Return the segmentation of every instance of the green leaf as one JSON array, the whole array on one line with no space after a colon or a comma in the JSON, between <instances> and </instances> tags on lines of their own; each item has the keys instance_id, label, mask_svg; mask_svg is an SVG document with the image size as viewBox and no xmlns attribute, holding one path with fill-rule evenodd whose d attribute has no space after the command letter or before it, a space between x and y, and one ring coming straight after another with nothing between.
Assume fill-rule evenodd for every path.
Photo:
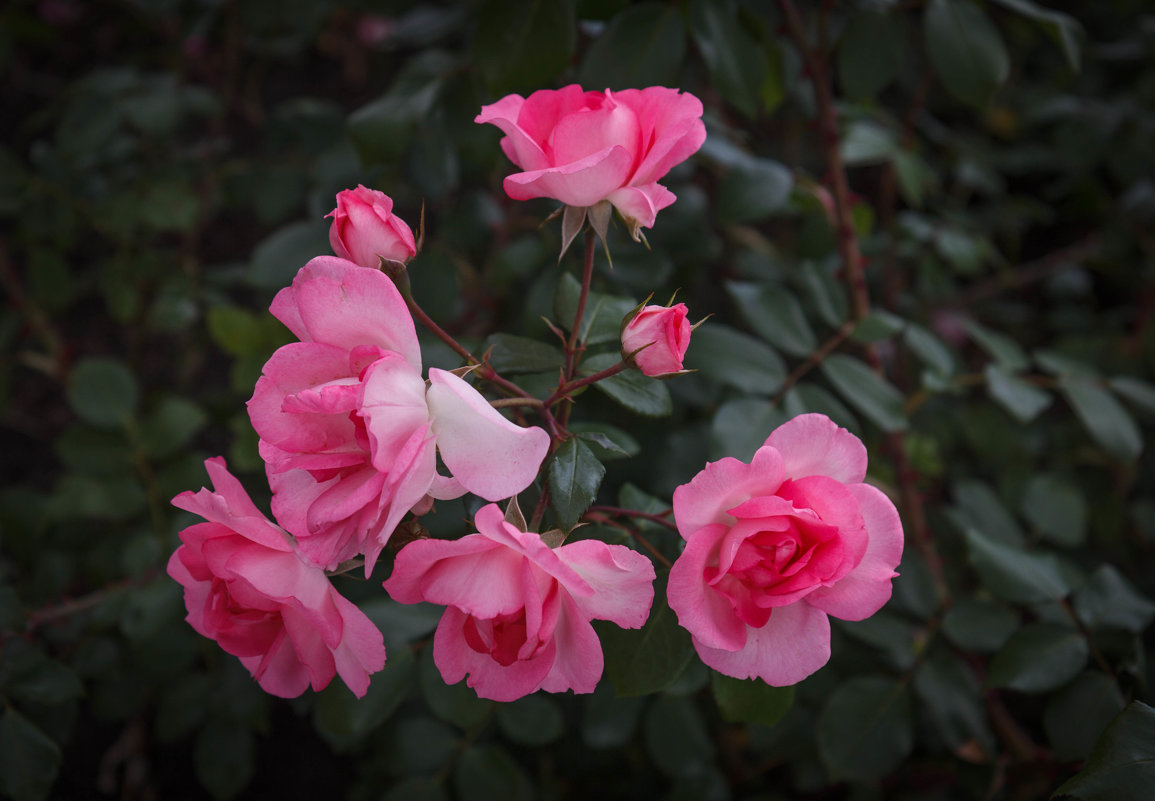
<instances>
[{"instance_id":1,"label":"green leaf","mask_svg":"<svg viewBox=\"0 0 1155 801\"><path fill-rule=\"evenodd\" d=\"M557 347L537 340L503 333L494 333L486 340L487 350L490 350L490 363L498 372L511 374L556 371L565 365L565 354Z\"/></svg>"},{"instance_id":2,"label":"green leaf","mask_svg":"<svg viewBox=\"0 0 1155 801\"><path fill-rule=\"evenodd\" d=\"M171 456L184 449L207 422L207 415L201 407L183 397L169 396L162 399L153 411L142 421L140 430L142 443L146 456L156 459L162 459Z\"/></svg>"},{"instance_id":3,"label":"green leaf","mask_svg":"<svg viewBox=\"0 0 1155 801\"><path fill-rule=\"evenodd\" d=\"M853 16L842 33L837 52L837 67L839 82L845 95L853 99L869 98L886 88L898 75L902 67L907 46L896 15L864 9Z\"/></svg>"},{"instance_id":4,"label":"green leaf","mask_svg":"<svg viewBox=\"0 0 1155 801\"><path fill-rule=\"evenodd\" d=\"M1155 617L1155 603L1135 589L1131 583L1112 565L1104 564L1098 567L1084 585L1074 595L1074 607L1079 618L1091 629L1110 628L1120 628L1137 634L1145 630Z\"/></svg>"},{"instance_id":5,"label":"green leaf","mask_svg":"<svg viewBox=\"0 0 1155 801\"><path fill-rule=\"evenodd\" d=\"M793 173L783 165L770 159L748 158L726 171L718 190L717 212L720 219L737 223L753 222L767 218L784 207L789 199L794 183Z\"/></svg>"},{"instance_id":6,"label":"green leaf","mask_svg":"<svg viewBox=\"0 0 1155 801\"><path fill-rule=\"evenodd\" d=\"M227 305L211 306L207 311L206 320L209 333L214 343L226 353L235 356L240 356L260 350L265 347L265 339L261 324L254 313L237 306Z\"/></svg>"},{"instance_id":7,"label":"green leaf","mask_svg":"<svg viewBox=\"0 0 1155 801\"><path fill-rule=\"evenodd\" d=\"M7 704L0 718L0 790L16 801L40 801L47 797L55 781L61 762L61 752L57 744L32 723Z\"/></svg>"},{"instance_id":8,"label":"green leaf","mask_svg":"<svg viewBox=\"0 0 1155 801\"><path fill-rule=\"evenodd\" d=\"M634 299L589 291L581 325L580 339L589 345L620 341L622 320L639 305ZM562 275L559 281L554 304L554 312L561 327L568 331L572 327L580 294L581 284L574 276L567 272Z\"/></svg>"},{"instance_id":9,"label":"green leaf","mask_svg":"<svg viewBox=\"0 0 1155 801\"><path fill-rule=\"evenodd\" d=\"M997 29L982 9L970 0L930 0L925 10L924 23L925 48L936 73L948 91L962 102L975 107L986 107L996 90L1009 76L1010 62L1006 47Z\"/></svg>"},{"instance_id":10,"label":"green leaf","mask_svg":"<svg viewBox=\"0 0 1155 801\"><path fill-rule=\"evenodd\" d=\"M416 666L412 651L406 647L390 652L384 669L373 675L365 696L358 699L343 682L335 680L317 695L314 710L314 726L329 745L337 752L353 752L393 713L408 696L416 682Z\"/></svg>"},{"instance_id":11,"label":"green leaf","mask_svg":"<svg viewBox=\"0 0 1155 801\"><path fill-rule=\"evenodd\" d=\"M656 417L670 414L672 410L672 401L668 389L663 381L645 376L640 370L629 369L597 382L593 385L614 400L637 414ZM619 361L618 354L603 354L583 360L579 371L587 376L609 367Z\"/></svg>"},{"instance_id":12,"label":"green leaf","mask_svg":"<svg viewBox=\"0 0 1155 801\"><path fill-rule=\"evenodd\" d=\"M1027 604L1060 600L1069 593L1070 588L1057 559L1052 554L1028 552L1020 548L995 541L974 530L968 530L966 536L970 560L984 585L996 595L1012 602Z\"/></svg>"},{"instance_id":13,"label":"green leaf","mask_svg":"<svg viewBox=\"0 0 1155 801\"><path fill-rule=\"evenodd\" d=\"M275 291L290 284L301 267L316 255L331 252L328 237L329 223L322 222L296 222L278 229L260 242L253 251L248 277L251 284L261 289Z\"/></svg>"},{"instance_id":14,"label":"green leaf","mask_svg":"<svg viewBox=\"0 0 1155 801\"><path fill-rule=\"evenodd\" d=\"M1058 799L1070 797L1090 801L1148 801L1155 782L1155 709L1138 701L1133 701L1115 719L1099 739L1080 772L1061 786L1051 798Z\"/></svg>"},{"instance_id":15,"label":"green leaf","mask_svg":"<svg viewBox=\"0 0 1155 801\"><path fill-rule=\"evenodd\" d=\"M783 399L782 410L785 414L785 419L779 420L770 430L786 420L807 412L816 412L824 414L841 426L861 437L861 423L853 413L831 392L822 386L803 381L793 387Z\"/></svg>"},{"instance_id":16,"label":"green leaf","mask_svg":"<svg viewBox=\"0 0 1155 801\"><path fill-rule=\"evenodd\" d=\"M676 616L666 602L666 588L667 574L661 572L654 584L655 596L648 620L640 630L625 630L611 624L594 621L603 647L605 662L605 673L619 696L633 696L659 692L672 684L687 666L694 654L689 633L677 623Z\"/></svg>"},{"instance_id":17,"label":"green leaf","mask_svg":"<svg viewBox=\"0 0 1155 801\"><path fill-rule=\"evenodd\" d=\"M1067 374L1060 378L1060 389L1093 439L1112 455L1124 461L1134 461L1143 449L1142 434L1129 412L1096 380L1081 375Z\"/></svg>"},{"instance_id":18,"label":"green leaf","mask_svg":"<svg viewBox=\"0 0 1155 801\"><path fill-rule=\"evenodd\" d=\"M864 344L878 342L892 337L901 331L906 326L906 321L894 314L881 310L873 310L866 317L857 323L851 335L851 340Z\"/></svg>"},{"instance_id":19,"label":"green leaf","mask_svg":"<svg viewBox=\"0 0 1155 801\"><path fill-rule=\"evenodd\" d=\"M973 751L975 745L988 760L996 755L995 739L987 723L986 709L982 689L972 668L959 657L942 652L936 652L917 669L912 686L918 699L938 734L957 756Z\"/></svg>"},{"instance_id":20,"label":"green leaf","mask_svg":"<svg viewBox=\"0 0 1155 801\"><path fill-rule=\"evenodd\" d=\"M1084 668L1089 654L1088 642L1078 630L1051 623L1030 623L1016 631L992 659L987 677L987 686L1015 690L1028 693L1040 693L1050 691L1067 683Z\"/></svg>"},{"instance_id":21,"label":"green leaf","mask_svg":"<svg viewBox=\"0 0 1155 801\"><path fill-rule=\"evenodd\" d=\"M749 462L771 431L788 419L787 414L771 405L769 401L750 398L742 398L724 402L714 415L711 428L712 458L728 456Z\"/></svg>"},{"instance_id":22,"label":"green leaf","mask_svg":"<svg viewBox=\"0 0 1155 801\"><path fill-rule=\"evenodd\" d=\"M909 695L903 685L892 679L874 676L859 676L840 685L829 698L818 721L817 738L820 753L833 778L860 781L874 781L889 773L911 753L914 745L913 716Z\"/></svg>"},{"instance_id":23,"label":"green leaf","mask_svg":"<svg viewBox=\"0 0 1155 801\"><path fill-rule=\"evenodd\" d=\"M583 741L589 748L596 749L619 748L625 745L632 739L637 727L646 698L641 696L618 698L614 692L612 682L600 682L593 693L585 696L582 706L581 732Z\"/></svg>"},{"instance_id":24,"label":"green leaf","mask_svg":"<svg viewBox=\"0 0 1155 801\"><path fill-rule=\"evenodd\" d=\"M1081 51L1078 39L1082 33L1082 27L1078 21L1067 14L1042 7L1031 0L994 0L994 2L1040 24L1047 33L1058 42L1071 70L1077 72L1081 69Z\"/></svg>"},{"instance_id":25,"label":"green leaf","mask_svg":"<svg viewBox=\"0 0 1155 801\"><path fill-rule=\"evenodd\" d=\"M943 619L943 630L948 639L961 649L983 653L997 651L1019 626L1019 616L1011 609L998 602L976 598L965 598L950 608Z\"/></svg>"},{"instance_id":26,"label":"green leaf","mask_svg":"<svg viewBox=\"0 0 1155 801\"><path fill-rule=\"evenodd\" d=\"M650 86L679 86L678 76L685 56L686 44L684 28L678 8L664 3L647 2L633 5L615 15L606 29L589 47L579 72L579 81L582 86L599 90L603 88L619 89Z\"/></svg>"},{"instance_id":27,"label":"green leaf","mask_svg":"<svg viewBox=\"0 0 1155 801\"><path fill-rule=\"evenodd\" d=\"M727 281L726 289L739 307L747 321L754 330L774 346L794 356L807 356L817 348L818 342L799 301L789 289L750 282Z\"/></svg>"},{"instance_id":28,"label":"green leaf","mask_svg":"<svg viewBox=\"0 0 1155 801\"><path fill-rule=\"evenodd\" d=\"M711 683L714 697L723 719L732 723L755 722L770 726L779 722L791 708L794 696L794 686L772 687L760 679L740 680L711 671Z\"/></svg>"},{"instance_id":29,"label":"green leaf","mask_svg":"<svg viewBox=\"0 0 1155 801\"><path fill-rule=\"evenodd\" d=\"M753 118L760 110L762 85L768 70L766 49L753 39L739 20L737 4L731 0L692 0L688 12L688 24L698 49L708 69L712 83L726 100L746 116Z\"/></svg>"},{"instance_id":30,"label":"green leaf","mask_svg":"<svg viewBox=\"0 0 1155 801\"><path fill-rule=\"evenodd\" d=\"M780 387L786 376L786 366L775 350L756 339L719 323L709 321L695 332L688 350L685 362L687 368L699 370L704 376L747 393L758 395L770 395Z\"/></svg>"},{"instance_id":31,"label":"green leaf","mask_svg":"<svg viewBox=\"0 0 1155 801\"><path fill-rule=\"evenodd\" d=\"M842 325L847 319L849 307L845 288L830 269L815 263L803 263L802 268L802 279L806 293L819 316L827 325L836 328Z\"/></svg>"},{"instance_id":32,"label":"green leaf","mask_svg":"<svg viewBox=\"0 0 1155 801\"><path fill-rule=\"evenodd\" d=\"M1112 720L1125 707L1126 702L1115 680L1102 672L1087 670L1050 698L1044 711L1043 726L1054 750L1054 758L1063 761L1085 759L1091 751L1096 741Z\"/></svg>"},{"instance_id":33,"label":"green leaf","mask_svg":"<svg viewBox=\"0 0 1155 801\"><path fill-rule=\"evenodd\" d=\"M477 25L473 43L473 57L491 93L498 96L515 91L531 90L550 83L552 78L566 67L573 52L576 40L576 28L573 5L570 0L535 0L513 4L499 0L486 0L476 12Z\"/></svg>"},{"instance_id":34,"label":"green leaf","mask_svg":"<svg viewBox=\"0 0 1155 801\"><path fill-rule=\"evenodd\" d=\"M1021 423L1029 423L1051 405L1053 399L1049 393L1020 379L1005 367L995 363L988 363L984 369L987 390L990 397Z\"/></svg>"},{"instance_id":35,"label":"green leaf","mask_svg":"<svg viewBox=\"0 0 1155 801\"><path fill-rule=\"evenodd\" d=\"M850 123L840 142L840 152L846 166L859 166L886 162L895 157L900 150L895 134L888 128L875 122L863 120Z\"/></svg>"},{"instance_id":36,"label":"green leaf","mask_svg":"<svg viewBox=\"0 0 1155 801\"><path fill-rule=\"evenodd\" d=\"M253 777L255 765L255 747L252 731L248 727L218 718L213 718L200 730L196 739L194 754L194 763L198 780L217 799L235 798L248 786Z\"/></svg>"},{"instance_id":37,"label":"green leaf","mask_svg":"<svg viewBox=\"0 0 1155 801\"><path fill-rule=\"evenodd\" d=\"M80 360L68 375L67 394L71 408L84 420L94 425L109 428L122 426L132 417L136 410L139 398L139 389L134 375L122 362L109 358L97 357Z\"/></svg>"},{"instance_id":38,"label":"green leaf","mask_svg":"<svg viewBox=\"0 0 1155 801\"><path fill-rule=\"evenodd\" d=\"M533 694L509 703L500 705L497 710L497 722L503 733L511 740L521 745L535 747L549 744L560 738L565 733L565 721L556 701L543 694Z\"/></svg>"},{"instance_id":39,"label":"green leaf","mask_svg":"<svg viewBox=\"0 0 1155 801\"><path fill-rule=\"evenodd\" d=\"M1085 498L1078 485L1062 476L1052 473L1033 474L1026 487L1021 508L1028 521L1053 543L1066 547L1077 547L1085 541L1087 532L1088 508Z\"/></svg>"},{"instance_id":40,"label":"green leaf","mask_svg":"<svg viewBox=\"0 0 1155 801\"><path fill-rule=\"evenodd\" d=\"M844 354L832 354L822 362L821 369L823 374L845 400L886 432L905 431L907 427L903 396L895 387L860 360Z\"/></svg>"},{"instance_id":41,"label":"green leaf","mask_svg":"<svg viewBox=\"0 0 1155 801\"><path fill-rule=\"evenodd\" d=\"M1111 390L1131 403L1136 407L1148 414L1155 414L1155 385L1131 376L1118 376L1110 379L1108 383Z\"/></svg>"},{"instance_id":42,"label":"green leaf","mask_svg":"<svg viewBox=\"0 0 1155 801\"><path fill-rule=\"evenodd\" d=\"M461 745L462 735L453 727L441 721L423 714L401 716L397 721L394 730L393 747L385 756L385 765L389 771L400 775L433 774L455 756L456 752Z\"/></svg>"},{"instance_id":43,"label":"green leaf","mask_svg":"<svg viewBox=\"0 0 1155 801\"><path fill-rule=\"evenodd\" d=\"M1025 352L1014 339L985 327L972 320L965 320L963 326L969 336L1001 366L1008 371L1015 372L1027 369L1030 365L1030 360Z\"/></svg>"},{"instance_id":44,"label":"green leaf","mask_svg":"<svg viewBox=\"0 0 1155 801\"><path fill-rule=\"evenodd\" d=\"M518 764L499 746L488 745L484 746L471 746L465 750L457 764L454 773L454 783L459 801L530 801L533 797L533 785Z\"/></svg>"},{"instance_id":45,"label":"green leaf","mask_svg":"<svg viewBox=\"0 0 1155 801\"><path fill-rule=\"evenodd\" d=\"M605 472L605 468L585 443L576 437L565 441L554 454L549 469L550 502L564 531L569 531L574 527L596 496Z\"/></svg>"},{"instance_id":46,"label":"green leaf","mask_svg":"<svg viewBox=\"0 0 1155 801\"><path fill-rule=\"evenodd\" d=\"M664 694L657 697L648 708L644 720L644 738L648 753L659 770L674 779L685 780L703 776L712 766L715 748L702 719L691 698L673 696Z\"/></svg>"},{"instance_id":47,"label":"green leaf","mask_svg":"<svg viewBox=\"0 0 1155 801\"><path fill-rule=\"evenodd\" d=\"M952 489L956 505L949 511L952 521L962 529L973 528L990 538L1007 545L1020 546L1026 544L1026 537L1019 523L1003 503L997 493L986 483L976 479L964 479L957 482Z\"/></svg>"},{"instance_id":48,"label":"green leaf","mask_svg":"<svg viewBox=\"0 0 1155 801\"><path fill-rule=\"evenodd\" d=\"M908 323L903 332L903 341L918 358L925 365L939 375L945 377L952 375L955 371L955 357L950 348L937 336L924 327L914 323Z\"/></svg>"}]
</instances>

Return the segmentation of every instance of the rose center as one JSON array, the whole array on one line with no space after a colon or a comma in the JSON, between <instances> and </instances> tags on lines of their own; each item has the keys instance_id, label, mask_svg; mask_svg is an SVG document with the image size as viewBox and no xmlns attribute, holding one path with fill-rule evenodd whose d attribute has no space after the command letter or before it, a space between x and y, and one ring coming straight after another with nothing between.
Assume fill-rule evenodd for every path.
<instances>
[{"instance_id":1,"label":"rose center","mask_svg":"<svg viewBox=\"0 0 1155 801\"><path fill-rule=\"evenodd\" d=\"M507 666L521 659L529 659L545 645L540 640L536 641L531 648L527 648L527 629L525 609L513 613L500 615L494 618L482 619L470 616L464 625L464 633L467 644L476 652L489 655L502 666Z\"/></svg>"}]
</instances>

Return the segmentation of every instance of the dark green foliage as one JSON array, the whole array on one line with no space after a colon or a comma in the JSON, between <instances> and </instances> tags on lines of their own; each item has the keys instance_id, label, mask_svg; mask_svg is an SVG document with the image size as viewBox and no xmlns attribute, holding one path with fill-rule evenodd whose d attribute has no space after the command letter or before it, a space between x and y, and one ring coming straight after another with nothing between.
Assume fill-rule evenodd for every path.
<instances>
[{"instance_id":1,"label":"dark green foliage","mask_svg":"<svg viewBox=\"0 0 1155 801\"><path fill-rule=\"evenodd\" d=\"M1152 697L1155 515L1155 245L1155 48L1148 4L965 0L816 2L571 0L444 2L79 3L18 0L0 6L0 285L0 453L0 796L22 801L95 797L431 799L858 799L1149 799L1155 782ZM607 229L612 268L599 248L579 332L581 377L618 365L621 320L640 300L686 302L696 322L683 376L657 381L631 368L576 392L560 423L566 437L521 505L567 533L629 545L656 562L655 603L640 630L597 621L605 671L593 695L535 694L506 705L479 699L465 681L446 687L434 660L439 608L400 605L384 596L394 542L366 582L359 567L334 581L383 631L389 660L360 701L340 682L288 702L265 696L241 664L185 624L181 589L164 574L180 530L199 521L168 501L205 483L202 459L222 452L263 511L270 496L245 404L268 356L292 335L265 310L306 260L326 253L334 192L360 183L385 191L415 230L424 214L425 247L408 268L415 297L438 323L535 399L556 391L581 293L581 236L558 263L561 228L553 201L512 202L500 188L511 167L494 129L472 123L482 104L573 82L591 90L675 86L702 98L709 135L702 151L661 180L678 198L636 244L617 219ZM670 526L671 491L712 459L750 459L776 425L803 412L823 412L864 439L871 482L899 504L907 545L889 605L867 621L835 621L830 664L794 688L723 676L704 667L666 598L666 579L684 539ZM467 496L418 519L437 538L464 536L480 504ZM426 364L453 369L463 361L420 327ZM502 413L540 423L531 402ZM643 515L614 518L610 502Z\"/></svg>"}]
</instances>

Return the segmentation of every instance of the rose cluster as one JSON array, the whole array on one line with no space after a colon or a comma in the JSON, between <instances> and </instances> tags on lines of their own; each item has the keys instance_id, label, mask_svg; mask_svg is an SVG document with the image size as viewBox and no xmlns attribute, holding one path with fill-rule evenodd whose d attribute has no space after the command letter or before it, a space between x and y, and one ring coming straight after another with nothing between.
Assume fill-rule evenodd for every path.
<instances>
[{"instance_id":1,"label":"rose cluster","mask_svg":"<svg viewBox=\"0 0 1155 801\"><path fill-rule=\"evenodd\" d=\"M446 607L433 639L433 657L446 682L466 681L482 697L508 702L535 691L591 693L602 675L603 655L592 619L637 629L646 623L654 596L655 567L648 557L625 545L537 534L495 502L515 498L538 481L547 457L571 435L549 414L549 403L569 400L568 391L596 379L565 377L550 402L518 395L541 412L546 428L513 422L474 385L516 387L487 367L476 375L424 367L404 271L419 251L417 241L384 193L361 186L338 194L329 235L336 256L315 256L275 298L269 310L297 338L271 355L247 405L272 495L273 523L260 512L219 457L205 462L214 489L181 493L172 503L206 520L183 530L167 572L184 587L189 624L240 660L266 691L286 698L326 686L336 674L360 697L386 660L382 634L359 608L336 591L331 576L362 564L367 578L402 521L428 513L436 502L471 494L490 502L475 513L474 532L455 540L417 538L401 547L383 589L399 603L429 602ZM902 550L902 531L893 504L865 482L866 452L859 440L821 415L803 415L773 431L748 465L729 458L710 464L673 495L673 515L686 546L669 573L668 600L705 664L723 673L778 685L798 682L829 658L829 615L858 621L885 604ZM483 109L477 120L501 127L504 152L524 171L505 179L512 198L552 197L569 206L613 205L635 234L675 197L656 181L700 147L705 136L699 100L670 88L590 93L572 85L558 91L511 96ZM685 304L637 308L622 324L621 363L606 374L634 367L649 377L680 374L692 331Z\"/></svg>"}]
</instances>

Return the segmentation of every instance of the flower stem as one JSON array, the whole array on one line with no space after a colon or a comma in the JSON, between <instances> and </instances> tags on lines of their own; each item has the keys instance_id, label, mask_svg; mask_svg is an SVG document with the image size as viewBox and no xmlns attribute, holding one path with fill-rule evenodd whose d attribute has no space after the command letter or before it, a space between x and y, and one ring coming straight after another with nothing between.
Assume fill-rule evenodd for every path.
<instances>
[{"instance_id":1,"label":"flower stem","mask_svg":"<svg viewBox=\"0 0 1155 801\"><path fill-rule=\"evenodd\" d=\"M580 352L584 347L580 341L580 332L591 284L595 251L595 234L592 228L587 228L584 241L585 245L585 250L582 281L574 321L571 328L569 339L566 345L566 362L565 377L566 381L571 380L575 374Z\"/></svg>"}]
</instances>

